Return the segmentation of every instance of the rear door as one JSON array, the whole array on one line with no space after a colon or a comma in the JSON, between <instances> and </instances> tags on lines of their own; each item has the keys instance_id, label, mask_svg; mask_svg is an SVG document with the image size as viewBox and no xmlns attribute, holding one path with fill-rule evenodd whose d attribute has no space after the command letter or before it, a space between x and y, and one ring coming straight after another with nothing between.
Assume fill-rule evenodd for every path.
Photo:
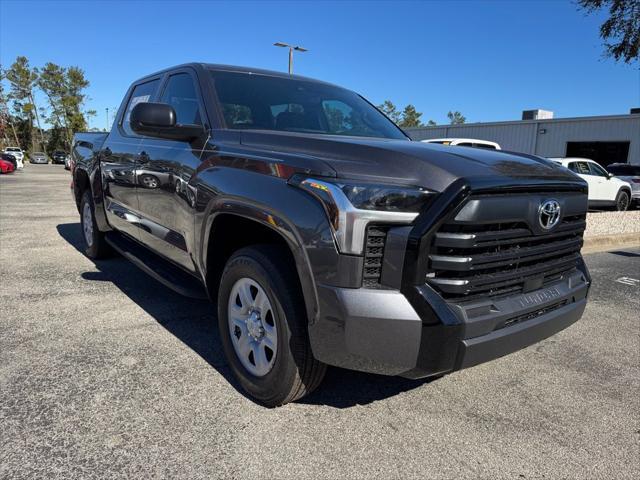
<instances>
[{"instance_id":1,"label":"rear door","mask_svg":"<svg viewBox=\"0 0 640 480\"><path fill-rule=\"evenodd\" d=\"M139 211L143 227L140 231L141 241L153 250L177 264L191 271L196 271L189 247L193 245L194 226L195 188L190 182L199 165L205 138L195 140L191 142L145 137L138 147L139 158L136 173ZM158 101L172 106L176 113L176 121L180 124L201 124L208 130L204 106L195 71L188 67L172 72L167 76Z\"/></svg>"},{"instance_id":2,"label":"rear door","mask_svg":"<svg viewBox=\"0 0 640 480\"><path fill-rule=\"evenodd\" d=\"M160 85L160 77L142 81L131 88L128 94L125 105L119 113L119 121L112 129L100 153L101 163L101 173L103 182L106 216L110 225L116 229L138 239L138 231L140 227L140 217L137 212L138 206L136 187L136 164L141 138L131 130L129 122L130 112L137 103L154 101Z\"/></svg>"}]
</instances>

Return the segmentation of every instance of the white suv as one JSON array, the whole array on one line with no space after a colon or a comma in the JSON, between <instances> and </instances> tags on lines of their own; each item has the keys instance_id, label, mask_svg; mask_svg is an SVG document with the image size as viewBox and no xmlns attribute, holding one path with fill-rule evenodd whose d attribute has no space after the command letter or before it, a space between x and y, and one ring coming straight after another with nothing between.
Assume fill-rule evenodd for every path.
<instances>
[{"instance_id":1,"label":"white suv","mask_svg":"<svg viewBox=\"0 0 640 480\"><path fill-rule=\"evenodd\" d=\"M588 193L589 207L614 207L618 210L622 211L627 210L630 203L631 195L631 185L627 182L616 178L604 168L594 161L583 158L551 158L549 159L564 166L588 182Z\"/></svg>"},{"instance_id":2,"label":"white suv","mask_svg":"<svg viewBox=\"0 0 640 480\"><path fill-rule=\"evenodd\" d=\"M460 146L480 148L495 150L502 150L499 144L495 142L485 140L464 138L441 138L439 139L432 139L422 140L423 143L435 143L445 145L456 146Z\"/></svg>"},{"instance_id":3,"label":"white suv","mask_svg":"<svg viewBox=\"0 0 640 480\"><path fill-rule=\"evenodd\" d=\"M14 156L16 159L16 164L17 162L16 168L21 170L24 166L24 155L20 147L6 147L3 153L9 154Z\"/></svg>"}]
</instances>

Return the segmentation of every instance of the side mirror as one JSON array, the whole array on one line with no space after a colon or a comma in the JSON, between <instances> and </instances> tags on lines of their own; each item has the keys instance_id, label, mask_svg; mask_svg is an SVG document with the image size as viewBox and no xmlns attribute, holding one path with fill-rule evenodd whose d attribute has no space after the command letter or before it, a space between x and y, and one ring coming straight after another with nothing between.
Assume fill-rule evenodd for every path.
<instances>
[{"instance_id":1,"label":"side mirror","mask_svg":"<svg viewBox=\"0 0 640 480\"><path fill-rule=\"evenodd\" d=\"M613 174L609 172L608 172L607 176L609 179L614 177L614 174Z\"/></svg>"},{"instance_id":2,"label":"side mirror","mask_svg":"<svg viewBox=\"0 0 640 480\"><path fill-rule=\"evenodd\" d=\"M130 121L131 129L136 133L147 136L170 139L188 141L192 140L200 136L204 132L204 128L200 125L184 125L176 123L176 114L173 108L169 104L145 102L136 105L133 109L130 116Z\"/></svg>"}]
</instances>

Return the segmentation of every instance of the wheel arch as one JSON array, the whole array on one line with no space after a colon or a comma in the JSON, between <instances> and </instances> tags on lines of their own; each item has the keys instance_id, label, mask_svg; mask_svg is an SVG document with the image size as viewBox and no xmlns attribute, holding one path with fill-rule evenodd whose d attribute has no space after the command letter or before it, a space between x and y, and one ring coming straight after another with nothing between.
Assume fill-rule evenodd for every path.
<instances>
[{"instance_id":1,"label":"wheel arch","mask_svg":"<svg viewBox=\"0 0 640 480\"><path fill-rule=\"evenodd\" d=\"M295 266L309 321L314 322L319 310L316 288L309 261L303 243L292 224L283 218L256 206L226 201L224 211L215 211L208 216L203 229L202 248L200 258L204 280L211 299L216 299L221 275L227 260L237 249L256 244L280 244L286 248Z\"/></svg>"},{"instance_id":2,"label":"wheel arch","mask_svg":"<svg viewBox=\"0 0 640 480\"><path fill-rule=\"evenodd\" d=\"M73 193L78 211L80 213L80 203L84 190L90 190L94 205L94 216L99 230L103 232L111 230L106 218L105 208L102 193L101 173L96 161L94 168L90 171L84 167L84 164L77 164L73 171Z\"/></svg>"},{"instance_id":3,"label":"wheel arch","mask_svg":"<svg viewBox=\"0 0 640 480\"><path fill-rule=\"evenodd\" d=\"M80 208L82 196L84 191L90 188L90 179L88 173L83 169L76 168L73 174L73 191L77 209L80 213Z\"/></svg>"},{"instance_id":4,"label":"wheel arch","mask_svg":"<svg viewBox=\"0 0 640 480\"><path fill-rule=\"evenodd\" d=\"M626 185L623 185L619 188L618 193L619 193L622 191L626 192L629 196L630 200L632 192L630 187Z\"/></svg>"}]
</instances>

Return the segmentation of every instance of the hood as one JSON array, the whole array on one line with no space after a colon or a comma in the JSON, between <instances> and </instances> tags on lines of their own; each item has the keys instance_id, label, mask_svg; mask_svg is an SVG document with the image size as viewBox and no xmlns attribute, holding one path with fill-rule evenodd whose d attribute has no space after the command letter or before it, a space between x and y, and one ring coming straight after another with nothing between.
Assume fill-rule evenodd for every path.
<instances>
[{"instance_id":1,"label":"hood","mask_svg":"<svg viewBox=\"0 0 640 480\"><path fill-rule=\"evenodd\" d=\"M303 154L322 161L330 166L338 177L378 182L387 182L420 186L441 191L459 178L499 180L505 184L526 184L532 181L581 182L579 178L567 169L538 157L510 152L488 150L466 147L455 147L404 140L393 140L359 137L318 136L294 134L286 132L254 132L242 131L241 142L244 146L289 154Z\"/></svg>"}]
</instances>

